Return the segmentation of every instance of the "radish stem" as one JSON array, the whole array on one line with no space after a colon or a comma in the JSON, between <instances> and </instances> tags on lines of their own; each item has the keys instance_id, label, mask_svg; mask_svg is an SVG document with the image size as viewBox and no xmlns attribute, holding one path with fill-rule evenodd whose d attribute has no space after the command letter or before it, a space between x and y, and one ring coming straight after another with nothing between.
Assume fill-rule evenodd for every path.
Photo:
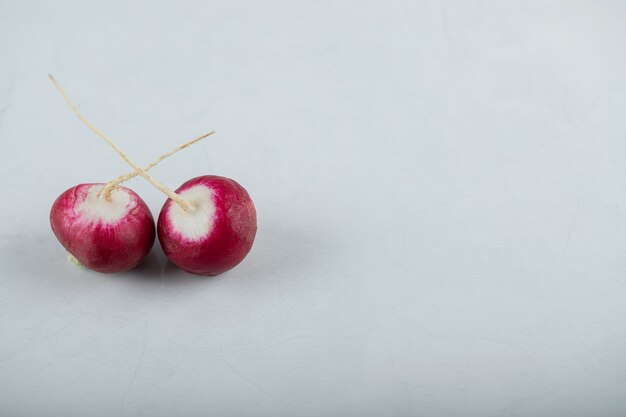
<instances>
[{"instance_id":1,"label":"radish stem","mask_svg":"<svg viewBox=\"0 0 626 417\"><path fill-rule=\"evenodd\" d=\"M151 176L143 169L134 162L114 143L112 139L103 132L90 123L80 111L75 103L70 99L61 86L52 75L48 74L50 79L62 96L79 119L91 130L107 142L120 156L123 160L150 183L165 194L175 202L181 206L186 213L192 210L193 206L188 202Z\"/></svg>"},{"instance_id":2,"label":"radish stem","mask_svg":"<svg viewBox=\"0 0 626 417\"><path fill-rule=\"evenodd\" d=\"M144 171L148 171L165 159L186 148L215 133L213 130L200 136L177 147L162 155L157 159L143 168ZM139 175L138 171L135 171L119 176L105 185L106 186L100 191L100 195L104 197L109 201L111 193L118 185Z\"/></svg>"}]
</instances>

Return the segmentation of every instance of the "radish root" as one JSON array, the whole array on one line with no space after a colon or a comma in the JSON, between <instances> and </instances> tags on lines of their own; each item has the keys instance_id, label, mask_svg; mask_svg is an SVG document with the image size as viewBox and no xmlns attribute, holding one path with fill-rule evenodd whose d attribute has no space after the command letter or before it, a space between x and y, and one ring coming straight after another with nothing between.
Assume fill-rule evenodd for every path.
<instances>
[{"instance_id":1,"label":"radish root","mask_svg":"<svg viewBox=\"0 0 626 417\"><path fill-rule=\"evenodd\" d=\"M75 257L72 254L68 253L68 260L78 266L83 266L83 264Z\"/></svg>"},{"instance_id":2,"label":"radish root","mask_svg":"<svg viewBox=\"0 0 626 417\"><path fill-rule=\"evenodd\" d=\"M180 151L196 143L215 133L213 130L200 136L177 147L162 155L157 159L143 168L144 171L148 171L164 160ZM109 182L100 192L99 196L103 196L110 202L111 193L118 185L139 175L138 171L134 171L120 176Z\"/></svg>"},{"instance_id":3,"label":"radish root","mask_svg":"<svg viewBox=\"0 0 626 417\"><path fill-rule=\"evenodd\" d=\"M115 144L111 138L88 121L78 108L78 106L73 102L53 76L49 74L50 79L62 96L79 119L91 130L107 142L120 156L120 157L140 175L175 202L181 206L185 212L188 212L194 208L190 203L174 192L166 186L155 179L133 161Z\"/></svg>"}]
</instances>

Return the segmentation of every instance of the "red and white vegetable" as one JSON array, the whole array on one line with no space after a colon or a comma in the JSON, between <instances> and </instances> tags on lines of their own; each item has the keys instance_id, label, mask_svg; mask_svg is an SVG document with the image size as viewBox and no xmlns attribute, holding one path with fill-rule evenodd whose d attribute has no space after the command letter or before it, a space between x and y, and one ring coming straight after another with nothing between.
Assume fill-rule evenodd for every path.
<instances>
[{"instance_id":1,"label":"red and white vegetable","mask_svg":"<svg viewBox=\"0 0 626 417\"><path fill-rule=\"evenodd\" d=\"M145 202L133 191L125 187L119 187L112 191L108 199L100 195L106 184L80 184L67 190L58 197L52 207L50 214L51 227L58 240L73 257L82 264L96 271L106 273L122 272L137 266L149 252L155 240L155 229L153 217Z\"/></svg>"},{"instance_id":2,"label":"red and white vegetable","mask_svg":"<svg viewBox=\"0 0 626 417\"><path fill-rule=\"evenodd\" d=\"M54 204L51 213L51 222L54 233L66 249L80 262L93 269L103 272L117 272L132 268L147 254L154 240L154 224L149 209L137 194L118 184L137 175L141 176L169 197L161 211L158 223L158 236L165 253L172 262L188 272L201 275L217 275L232 268L241 262L251 249L256 233L256 213L254 205L246 190L232 179L210 175L198 177L187 181L175 193L149 175L147 171L168 156L213 133L206 134L168 153L144 168L138 166L106 135L87 120L51 75L52 81L81 121L94 132L101 137L135 170L107 184L83 184L73 187L61 195Z\"/></svg>"},{"instance_id":3,"label":"red and white vegetable","mask_svg":"<svg viewBox=\"0 0 626 417\"><path fill-rule=\"evenodd\" d=\"M165 253L172 262L188 272L200 275L216 275L231 269L241 262L251 249L257 230L255 207L246 190L234 180L218 176L208 175L191 179L176 190L177 194L190 204L191 208L187 210L171 199L167 200L160 213L157 227L159 240Z\"/></svg>"}]
</instances>

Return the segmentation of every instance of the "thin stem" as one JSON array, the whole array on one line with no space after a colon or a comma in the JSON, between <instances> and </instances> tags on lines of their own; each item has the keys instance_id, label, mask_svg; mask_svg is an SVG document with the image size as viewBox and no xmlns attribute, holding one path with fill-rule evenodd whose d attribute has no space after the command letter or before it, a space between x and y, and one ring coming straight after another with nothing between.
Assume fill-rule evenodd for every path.
<instances>
[{"instance_id":1,"label":"thin stem","mask_svg":"<svg viewBox=\"0 0 626 417\"><path fill-rule=\"evenodd\" d=\"M162 155L156 160L147 165L143 169L144 171L148 171L161 162L169 157L186 148L215 133L213 130L200 136L177 147ZM106 184L106 186L100 191L100 195L103 196L109 200L111 192L120 184L133 178L139 175L138 171L133 171L118 177Z\"/></svg>"},{"instance_id":2,"label":"thin stem","mask_svg":"<svg viewBox=\"0 0 626 417\"><path fill-rule=\"evenodd\" d=\"M52 75L48 76L78 118L91 130L103 139L119 154L122 159L150 183L165 194L171 199L181 206L183 210L187 212L192 209L192 205L167 187L152 177L143 169L130 159L113 141L110 137L90 123L82 114L75 103L72 101Z\"/></svg>"}]
</instances>

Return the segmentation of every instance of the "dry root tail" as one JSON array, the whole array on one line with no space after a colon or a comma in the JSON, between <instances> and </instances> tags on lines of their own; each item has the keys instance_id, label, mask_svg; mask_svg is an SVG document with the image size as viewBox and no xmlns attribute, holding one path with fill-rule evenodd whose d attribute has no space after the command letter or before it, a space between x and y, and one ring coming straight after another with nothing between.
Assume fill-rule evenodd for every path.
<instances>
[{"instance_id":1,"label":"dry root tail","mask_svg":"<svg viewBox=\"0 0 626 417\"><path fill-rule=\"evenodd\" d=\"M150 170L164 160L184 149L215 133L213 130L200 136L177 147L162 155L156 160L144 167L143 170L146 171ZM109 202L111 198L111 193L118 185L139 175L138 171L133 171L118 177L106 184L106 186L100 191L99 196L104 196Z\"/></svg>"},{"instance_id":2,"label":"dry root tail","mask_svg":"<svg viewBox=\"0 0 626 417\"><path fill-rule=\"evenodd\" d=\"M151 184L162 192L179 205L186 212L192 211L193 207L190 203L174 192L166 186L155 179L147 173L144 169L139 166L128 157L109 136L97 128L90 122L85 117L80 111L75 103L70 99L61 86L52 75L48 75L50 79L62 96L79 119L91 130L107 142L120 156L120 157L140 175L146 179Z\"/></svg>"}]
</instances>

